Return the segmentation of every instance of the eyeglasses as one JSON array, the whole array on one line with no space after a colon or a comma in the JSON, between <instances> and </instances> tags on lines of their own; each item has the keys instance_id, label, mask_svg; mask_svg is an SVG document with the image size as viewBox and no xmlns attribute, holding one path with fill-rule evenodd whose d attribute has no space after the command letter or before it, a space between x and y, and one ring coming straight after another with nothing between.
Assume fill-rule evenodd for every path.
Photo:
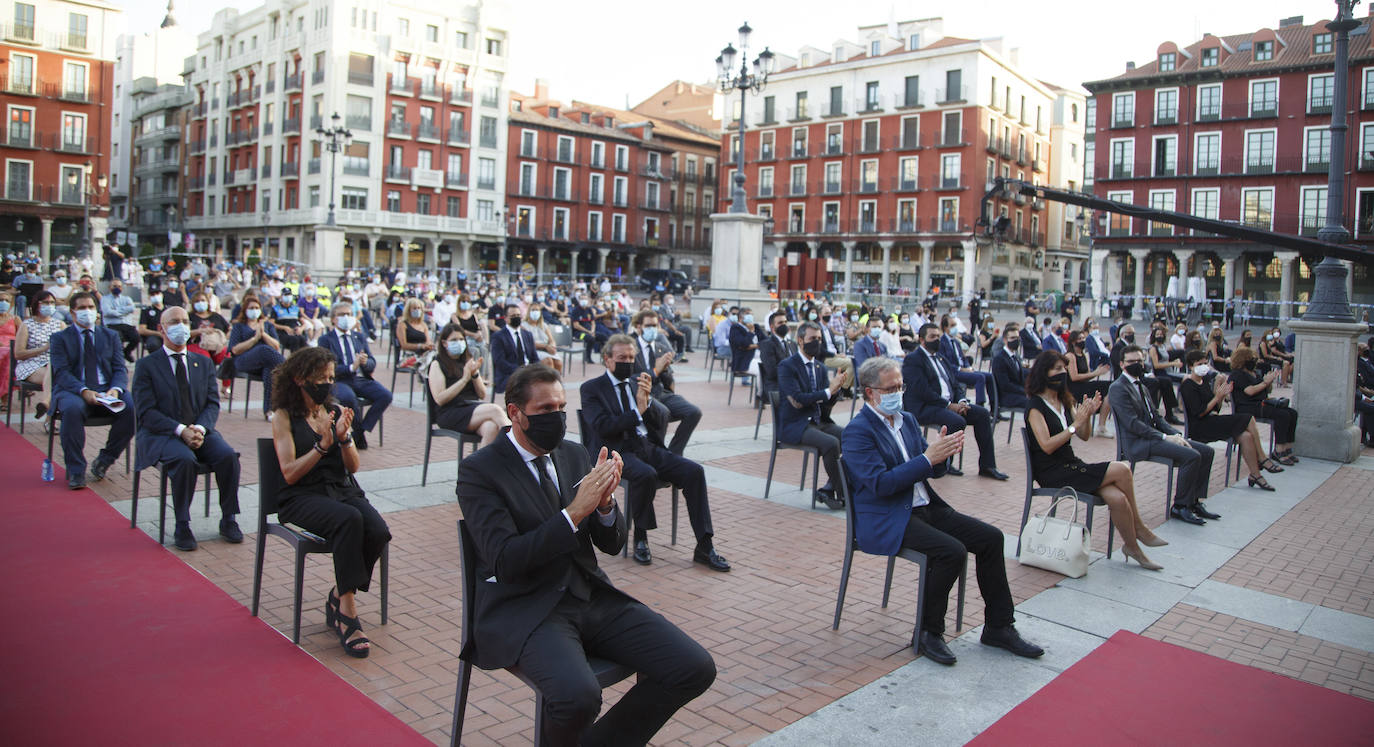
<instances>
[{"instance_id":1,"label":"eyeglasses","mask_svg":"<svg viewBox=\"0 0 1374 747\"><path fill-rule=\"evenodd\" d=\"M869 387L871 390L880 394L901 393L905 393L905 387L903 383L896 386L887 388L875 387Z\"/></svg>"}]
</instances>

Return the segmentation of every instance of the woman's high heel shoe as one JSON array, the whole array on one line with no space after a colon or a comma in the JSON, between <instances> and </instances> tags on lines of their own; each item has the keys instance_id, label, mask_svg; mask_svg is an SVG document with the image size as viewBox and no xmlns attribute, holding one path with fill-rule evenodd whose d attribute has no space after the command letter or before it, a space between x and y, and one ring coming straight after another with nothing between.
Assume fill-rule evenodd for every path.
<instances>
[{"instance_id":1,"label":"woman's high heel shoe","mask_svg":"<svg viewBox=\"0 0 1374 747\"><path fill-rule=\"evenodd\" d=\"M1271 473L1280 473L1284 471L1283 467L1278 466L1274 459L1271 457L1262 461L1259 466L1263 469Z\"/></svg>"},{"instance_id":2,"label":"woman's high heel shoe","mask_svg":"<svg viewBox=\"0 0 1374 747\"><path fill-rule=\"evenodd\" d=\"M1271 492L1275 492L1275 488L1268 483L1262 475L1248 477L1248 483L1249 487L1256 488Z\"/></svg>"},{"instance_id":3,"label":"woman's high heel shoe","mask_svg":"<svg viewBox=\"0 0 1374 747\"><path fill-rule=\"evenodd\" d=\"M334 587L329 592L325 609L326 627L336 627L336 618L339 613L339 600Z\"/></svg>"},{"instance_id":4,"label":"woman's high heel shoe","mask_svg":"<svg viewBox=\"0 0 1374 747\"><path fill-rule=\"evenodd\" d=\"M1134 560L1145 570L1159 571L1163 569L1163 566L1150 561L1141 550L1137 549L1133 551L1124 547L1120 550L1126 560L1122 561L1128 565L1129 560Z\"/></svg>"},{"instance_id":5,"label":"woman's high heel shoe","mask_svg":"<svg viewBox=\"0 0 1374 747\"><path fill-rule=\"evenodd\" d=\"M1167 546L1169 542L1150 532L1143 533L1137 530L1137 540L1139 543L1149 547L1158 547Z\"/></svg>"},{"instance_id":6,"label":"woman's high heel shoe","mask_svg":"<svg viewBox=\"0 0 1374 747\"><path fill-rule=\"evenodd\" d=\"M338 636L341 644L347 654L355 658L368 658L370 651L370 642L367 637L360 637L350 640L349 638L353 633L362 631L361 625L357 617L350 617L345 615L340 611L336 611L334 629ZM366 643L368 647L363 647Z\"/></svg>"}]
</instances>

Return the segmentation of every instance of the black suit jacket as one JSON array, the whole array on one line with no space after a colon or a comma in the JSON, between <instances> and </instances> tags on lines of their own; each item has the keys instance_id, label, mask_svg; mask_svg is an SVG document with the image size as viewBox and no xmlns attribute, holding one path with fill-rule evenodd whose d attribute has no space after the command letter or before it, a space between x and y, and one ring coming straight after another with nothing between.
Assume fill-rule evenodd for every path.
<instances>
[{"instance_id":1,"label":"black suit jacket","mask_svg":"<svg viewBox=\"0 0 1374 747\"><path fill-rule=\"evenodd\" d=\"M795 350L788 349L792 346L790 342L786 345L774 334L769 334L760 345L760 371L765 391L777 391L779 387L778 378L778 367L781 361L795 354Z\"/></svg>"},{"instance_id":2,"label":"black suit jacket","mask_svg":"<svg viewBox=\"0 0 1374 747\"><path fill-rule=\"evenodd\" d=\"M602 373L592 377L580 385L580 393L583 417L590 431L586 436L586 442L591 449L602 447L628 454L642 455L649 444L661 446L661 434L667 424L657 420L662 411L651 405L641 416L650 435L647 439L637 433L638 419L633 412L622 412L618 393L606 374ZM637 390L637 384L632 378L630 390L632 408L636 404L633 399Z\"/></svg>"},{"instance_id":3,"label":"black suit jacket","mask_svg":"<svg viewBox=\"0 0 1374 747\"><path fill-rule=\"evenodd\" d=\"M991 368L997 388L1000 407L1026 407L1029 401L1025 389L1025 371L1019 359L1004 349L992 357Z\"/></svg>"},{"instance_id":4,"label":"black suit jacket","mask_svg":"<svg viewBox=\"0 0 1374 747\"><path fill-rule=\"evenodd\" d=\"M561 510L554 509L507 435L460 461L456 493L465 520L476 544L478 561L473 630L460 656L485 670L513 666L531 632L546 618L565 593L568 574L579 568L594 585L619 594L597 563L593 546L612 556L620 552L626 540L626 522L617 506L612 524L606 527L594 511L573 532ZM580 445L566 440L550 454L556 470L564 506L576 495L574 485L588 473L591 464L587 453Z\"/></svg>"},{"instance_id":5,"label":"black suit jacket","mask_svg":"<svg viewBox=\"0 0 1374 747\"><path fill-rule=\"evenodd\" d=\"M902 366L902 375L906 388L903 399L904 410L915 415L920 422L924 412L947 408L952 399L942 397L940 378L933 366L937 365L944 368L951 388L951 397L958 399L962 393L954 373L940 356L928 356L922 348L905 355Z\"/></svg>"},{"instance_id":6,"label":"black suit jacket","mask_svg":"<svg viewBox=\"0 0 1374 747\"><path fill-rule=\"evenodd\" d=\"M506 380L513 372L522 366L539 362L531 331L522 328L519 332L523 357L517 355L514 341L511 335L512 329L507 328L492 334L490 338L490 348L493 364L493 384L497 393L504 393Z\"/></svg>"},{"instance_id":7,"label":"black suit jacket","mask_svg":"<svg viewBox=\"0 0 1374 747\"><path fill-rule=\"evenodd\" d=\"M165 347L160 347L137 361L133 378L132 395L137 414L136 455L136 469L145 469L161 461L166 444L180 440L176 433L177 426L182 425L177 386L170 357ZM191 398L191 408L196 414L195 425L203 426L207 433L214 432L219 412L219 398L215 364L203 354L187 352L186 362Z\"/></svg>"}]
</instances>

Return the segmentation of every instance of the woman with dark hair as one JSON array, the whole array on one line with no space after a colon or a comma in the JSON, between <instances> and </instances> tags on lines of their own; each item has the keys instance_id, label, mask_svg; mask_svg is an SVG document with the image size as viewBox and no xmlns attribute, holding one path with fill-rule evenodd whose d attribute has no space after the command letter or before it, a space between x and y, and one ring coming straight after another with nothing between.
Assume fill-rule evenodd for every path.
<instances>
[{"instance_id":1,"label":"woman with dark hair","mask_svg":"<svg viewBox=\"0 0 1374 747\"><path fill-rule=\"evenodd\" d=\"M438 337L440 346L426 374L430 396L436 409L435 423L443 429L478 434L481 438L478 448L488 446L510 422L502 408L492 403L485 402L489 386L481 375L482 360L469 348L465 331L461 326L450 323L441 330Z\"/></svg>"},{"instance_id":2,"label":"woman with dark hair","mask_svg":"<svg viewBox=\"0 0 1374 747\"><path fill-rule=\"evenodd\" d=\"M1292 453L1298 415L1296 410L1284 404L1267 400L1274 381L1281 373L1277 366L1262 376L1256 372L1257 357L1255 352L1249 348L1242 348L1232 354L1233 369L1229 379L1233 385L1233 406L1236 413L1252 415L1257 419L1268 419L1273 421L1275 443L1272 458L1282 464L1291 466L1299 460Z\"/></svg>"},{"instance_id":3,"label":"woman with dark hair","mask_svg":"<svg viewBox=\"0 0 1374 747\"><path fill-rule=\"evenodd\" d=\"M1280 384L1286 384L1291 378L1294 356L1285 349L1280 329L1276 327L1265 333L1259 344L1258 355L1265 365L1281 370Z\"/></svg>"},{"instance_id":4,"label":"woman with dark hair","mask_svg":"<svg viewBox=\"0 0 1374 747\"><path fill-rule=\"evenodd\" d=\"M1246 414L1220 415L1221 404L1233 392L1234 383L1219 375L1209 388L1203 379L1211 371L1205 351L1188 351L1184 360L1188 374L1180 385L1180 389L1188 430L1188 437L1201 442L1218 441L1234 438L1239 445L1241 454L1249 469L1249 486L1268 491L1274 490L1263 477L1261 468L1274 472L1283 471L1268 454L1261 458L1259 433L1254 417Z\"/></svg>"},{"instance_id":5,"label":"woman with dark hair","mask_svg":"<svg viewBox=\"0 0 1374 747\"><path fill-rule=\"evenodd\" d=\"M263 384L263 413L269 415L272 400L273 372L284 360L274 324L263 317L263 304L257 295L250 293L244 297L228 339L228 347L233 358L235 371L252 376L259 376Z\"/></svg>"},{"instance_id":6,"label":"woman with dark hair","mask_svg":"<svg viewBox=\"0 0 1374 747\"><path fill-rule=\"evenodd\" d=\"M370 648L368 639L363 637L356 606L356 592L369 590L373 569L391 537L387 525L352 476L360 468L360 458L351 436L353 410L341 407L331 394L335 378L335 359L327 349L310 346L297 352L275 370L273 440L286 486L278 496L280 521L291 523L325 539L331 547L336 583L329 593L325 609L326 625L332 627L346 653L357 658L367 658Z\"/></svg>"},{"instance_id":7,"label":"woman with dark hair","mask_svg":"<svg viewBox=\"0 0 1374 747\"><path fill-rule=\"evenodd\" d=\"M48 411L52 393L52 376L50 362L50 337L68 326L57 314L57 303L55 295L45 289L34 294L30 301L30 315L24 319L18 330L15 341L15 381L28 381L41 384L42 390L35 400L35 418L41 419Z\"/></svg>"},{"instance_id":8,"label":"woman with dark hair","mask_svg":"<svg viewBox=\"0 0 1374 747\"><path fill-rule=\"evenodd\" d=\"M1035 360L1027 377L1026 390L1030 397L1025 419L1031 433L1029 441L1032 477L1043 488L1071 487L1078 491L1098 495L1108 504L1112 523L1122 538L1122 553L1145 569L1162 570L1161 566L1150 561L1139 545L1157 547L1169 544L1155 535L1142 521L1136 504L1132 472L1126 463L1118 461L1086 464L1074 454L1070 442L1075 435L1085 442L1091 437L1089 427L1093 414L1107 402L1099 393L1080 403L1070 393L1067 358L1054 351L1044 351Z\"/></svg>"},{"instance_id":9,"label":"woman with dark hair","mask_svg":"<svg viewBox=\"0 0 1374 747\"><path fill-rule=\"evenodd\" d=\"M1230 361L1231 349L1226 347L1224 333L1220 327L1216 327L1211 330L1206 346L1206 352L1210 358L1210 364L1213 369L1221 373L1226 373L1231 370Z\"/></svg>"},{"instance_id":10,"label":"woman with dark hair","mask_svg":"<svg viewBox=\"0 0 1374 747\"><path fill-rule=\"evenodd\" d=\"M1080 399L1100 398L1101 402L1100 409L1096 411L1100 416L1093 434L1099 437L1111 438L1115 435L1106 430L1105 423L1110 414L1110 407L1107 397L1110 381L1095 381L1098 376L1111 371L1110 363L1103 363L1095 369L1089 369L1089 355L1086 349L1088 334L1083 330L1070 332L1066 366L1066 370L1069 381L1068 386L1073 397ZM1084 327L1090 326L1092 322L1090 317Z\"/></svg>"}]
</instances>

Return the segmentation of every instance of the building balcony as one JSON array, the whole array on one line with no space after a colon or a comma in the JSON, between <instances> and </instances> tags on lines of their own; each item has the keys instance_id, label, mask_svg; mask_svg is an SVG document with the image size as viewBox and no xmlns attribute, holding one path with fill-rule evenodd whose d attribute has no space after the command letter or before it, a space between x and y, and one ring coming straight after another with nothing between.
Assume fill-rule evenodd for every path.
<instances>
[{"instance_id":1,"label":"building balcony","mask_svg":"<svg viewBox=\"0 0 1374 747\"><path fill-rule=\"evenodd\" d=\"M1197 118L1197 122L1218 121L1221 117L1221 107L1218 105L1201 106L1198 111Z\"/></svg>"},{"instance_id":2,"label":"building balcony","mask_svg":"<svg viewBox=\"0 0 1374 747\"><path fill-rule=\"evenodd\" d=\"M1131 128L1135 126L1134 115L1132 114L1128 116L1113 116L1111 120L1110 129L1116 129Z\"/></svg>"},{"instance_id":3,"label":"building balcony","mask_svg":"<svg viewBox=\"0 0 1374 747\"><path fill-rule=\"evenodd\" d=\"M266 94L271 94L275 92L276 86L276 79L270 79L265 82L264 86L264 90Z\"/></svg>"},{"instance_id":4,"label":"building balcony","mask_svg":"<svg viewBox=\"0 0 1374 747\"><path fill-rule=\"evenodd\" d=\"M375 78L372 72L367 72L349 71L347 78L347 82L351 84L370 87L374 85Z\"/></svg>"},{"instance_id":5,"label":"building balcony","mask_svg":"<svg viewBox=\"0 0 1374 747\"><path fill-rule=\"evenodd\" d=\"M449 172L445 174L445 186L449 188L466 189L468 185L468 173Z\"/></svg>"},{"instance_id":6,"label":"building balcony","mask_svg":"<svg viewBox=\"0 0 1374 747\"><path fill-rule=\"evenodd\" d=\"M176 158L165 158L134 163L134 173L153 173L178 170L180 167L180 161Z\"/></svg>"},{"instance_id":7,"label":"building balcony","mask_svg":"<svg viewBox=\"0 0 1374 747\"><path fill-rule=\"evenodd\" d=\"M968 100L968 85L961 85L953 88L936 88L936 101L937 105L944 105L956 103L962 103Z\"/></svg>"},{"instance_id":8,"label":"building balcony","mask_svg":"<svg viewBox=\"0 0 1374 747\"><path fill-rule=\"evenodd\" d=\"M417 140L437 143L441 141L441 136L440 129L436 123L423 121L415 126L414 133Z\"/></svg>"},{"instance_id":9,"label":"building balcony","mask_svg":"<svg viewBox=\"0 0 1374 747\"><path fill-rule=\"evenodd\" d=\"M1304 171L1311 173L1328 173L1330 165L1329 158L1328 159L1318 160L1308 159L1304 161Z\"/></svg>"},{"instance_id":10,"label":"building balcony","mask_svg":"<svg viewBox=\"0 0 1374 747\"><path fill-rule=\"evenodd\" d=\"M411 131L409 124L403 120L398 120L394 119L387 122L386 134L390 137L409 139Z\"/></svg>"},{"instance_id":11,"label":"building balcony","mask_svg":"<svg viewBox=\"0 0 1374 747\"><path fill-rule=\"evenodd\" d=\"M1153 125L1160 126L1176 125L1178 122L1177 110L1172 111L1156 112Z\"/></svg>"},{"instance_id":12,"label":"building balcony","mask_svg":"<svg viewBox=\"0 0 1374 747\"><path fill-rule=\"evenodd\" d=\"M8 23L4 24L0 24L0 29L4 29L2 35L5 41L14 42L24 44L37 44L38 42L35 25L30 23Z\"/></svg>"},{"instance_id":13,"label":"building balcony","mask_svg":"<svg viewBox=\"0 0 1374 747\"><path fill-rule=\"evenodd\" d=\"M343 167L343 174L353 176L369 176L370 168L370 163L364 159L360 159L346 158Z\"/></svg>"},{"instance_id":14,"label":"building balcony","mask_svg":"<svg viewBox=\"0 0 1374 747\"><path fill-rule=\"evenodd\" d=\"M294 134L300 134L301 119L300 116L285 119L282 126L282 131L283 135Z\"/></svg>"},{"instance_id":15,"label":"building balcony","mask_svg":"<svg viewBox=\"0 0 1374 747\"><path fill-rule=\"evenodd\" d=\"M31 129L27 132L21 134L9 133L0 128L0 147L4 147L26 149L39 149L38 141L33 133Z\"/></svg>"},{"instance_id":16,"label":"building balcony","mask_svg":"<svg viewBox=\"0 0 1374 747\"><path fill-rule=\"evenodd\" d=\"M393 77L390 82L388 92L393 95L407 96L407 97L415 95L413 87L414 81L408 77L399 78Z\"/></svg>"},{"instance_id":17,"label":"building balcony","mask_svg":"<svg viewBox=\"0 0 1374 747\"><path fill-rule=\"evenodd\" d=\"M466 146L470 145L470 131L459 128L450 128L447 134L446 142L450 145Z\"/></svg>"},{"instance_id":18,"label":"building balcony","mask_svg":"<svg viewBox=\"0 0 1374 747\"><path fill-rule=\"evenodd\" d=\"M892 177L890 180L890 189L895 192L905 192L907 193L919 191L919 185L917 177L913 175L902 177Z\"/></svg>"},{"instance_id":19,"label":"building balcony","mask_svg":"<svg viewBox=\"0 0 1374 747\"><path fill-rule=\"evenodd\" d=\"M272 176L272 163L267 163L262 165L260 170L260 174L262 178L268 178Z\"/></svg>"},{"instance_id":20,"label":"building balcony","mask_svg":"<svg viewBox=\"0 0 1374 747\"><path fill-rule=\"evenodd\" d=\"M95 143L93 138L87 137L73 137L68 134L60 133L52 133L50 137L50 149L61 153L78 154L93 154L95 150Z\"/></svg>"},{"instance_id":21,"label":"building balcony","mask_svg":"<svg viewBox=\"0 0 1374 747\"><path fill-rule=\"evenodd\" d=\"M398 182L409 183L411 179L412 168L393 164L389 164L386 169L384 175L385 180L391 182Z\"/></svg>"},{"instance_id":22,"label":"building balcony","mask_svg":"<svg viewBox=\"0 0 1374 747\"><path fill-rule=\"evenodd\" d=\"M317 69L312 72L312 85L318 85L323 83L325 79L325 71L321 69Z\"/></svg>"},{"instance_id":23,"label":"building balcony","mask_svg":"<svg viewBox=\"0 0 1374 747\"><path fill-rule=\"evenodd\" d=\"M879 185L877 181L861 181L859 183L859 187L858 192L861 194L875 194L879 192Z\"/></svg>"},{"instance_id":24,"label":"building balcony","mask_svg":"<svg viewBox=\"0 0 1374 747\"><path fill-rule=\"evenodd\" d=\"M470 89L458 88L450 89L450 95L449 100L451 104L462 105L471 105L472 101L472 93Z\"/></svg>"},{"instance_id":25,"label":"building balcony","mask_svg":"<svg viewBox=\"0 0 1374 747\"><path fill-rule=\"evenodd\" d=\"M297 72L290 74L285 77L283 89L284 92L297 91L302 90L302 79L303 75L299 70Z\"/></svg>"},{"instance_id":26,"label":"building balcony","mask_svg":"<svg viewBox=\"0 0 1374 747\"><path fill-rule=\"evenodd\" d=\"M307 165L307 174L314 175L321 173L321 158L313 158L308 160Z\"/></svg>"},{"instance_id":27,"label":"building balcony","mask_svg":"<svg viewBox=\"0 0 1374 747\"><path fill-rule=\"evenodd\" d=\"M1308 101L1307 113L1312 115L1321 114L1330 114L1332 110L1332 94L1316 96L1310 97Z\"/></svg>"},{"instance_id":28,"label":"building balcony","mask_svg":"<svg viewBox=\"0 0 1374 747\"><path fill-rule=\"evenodd\" d=\"M968 188L967 180L963 179L962 176L936 175L932 175L928 180L928 188L932 190L939 191L960 190Z\"/></svg>"},{"instance_id":29,"label":"building balcony","mask_svg":"<svg viewBox=\"0 0 1374 747\"><path fill-rule=\"evenodd\" d=\"M236 183L237 176L237 172L233 171L226 171L224 175L223 183L226 187ZM210 184L214 185L214 174L210 174L211 179Z\"/></svg>"},{"instance_id":30,"label":"building balcony","mask_svg":"<svg viewBox=\"0 0 1374 747\"><path fill-rule=\"evenodd\" d=\"M53 97L63 102L79 104L88 104L92 103L92 98L89 89L84 88L78 89L69 89L64 86L57 86L55 85L51 87Z\"/></svg>"},{"instance_id":31,"label":"building balcony","mask_svg":"<svg viewBox=\"0 0 1374 747\"><path fill-rule=\"evenodd\" d=\"M299 162L287 162L282 164L281 163L280 174L283 178L298 178L300 169Z\"/></svg>"},{"instance_id":32,"label":"building balcony","mask_svg":"<svg viewBox=\"0 0 1374 747\"><path fill-rule=\"evenodd\" d=\"M370 115L356 115L352 114L345 117L345 121L346 127L351 130L355 130L365 132L370 132L372 128L372 120Z\"/></svg>"},{"instance_id":33,"label":"building balcony","mask_svg":"<svg viewBox=\"0 0 1374 747\"><path fill-rule=\"evenodd\" d=\"M422 79L419 85L418 92L420 98L435 101L442 101L442 91L435 80Z\"/></svg>"},{"instance_id":34,"label":"building balcony","mask_svg":"<svg viewBox=\"0 0 1374 747\"><path fill-rule=\"evenodd\" d=\"M936 142L936 147L964 147L970 145L969 134L969 130L966 128L958 130L948 130L941 133L941 138Z\"/></svg>"}]
</instances>

